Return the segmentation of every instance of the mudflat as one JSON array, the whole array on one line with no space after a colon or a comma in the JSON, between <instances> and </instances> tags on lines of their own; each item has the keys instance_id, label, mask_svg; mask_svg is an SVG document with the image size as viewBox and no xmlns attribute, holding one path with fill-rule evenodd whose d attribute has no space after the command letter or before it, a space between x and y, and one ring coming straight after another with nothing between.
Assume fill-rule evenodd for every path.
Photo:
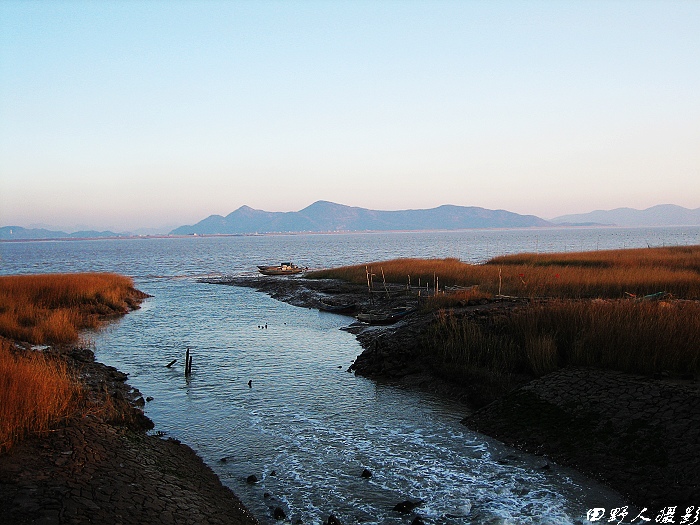
<instances>
[{"instance_id":1,"label":"mudflat","mask_svg":"<svg viewBox=\"0 0 700 525\"><path fill-rule=\"evenodd\" d=\"M98 410L64 422L60 427L40 436L31 436L0 456L0 523L9 525L36 524L50 525L99 523L120 524L209 524L256 525L257 521L230 490L223 486L215 474L192 449L177 441L147 434L146 430L153 426L138 407L144 403L142 396L125 382L126 375L111 367L95 362L91 351L79 348L52 350L57 359L63 359L79 374L96 406L108 404L117 410L102 413Z\"/></svg>"}]
</instances>

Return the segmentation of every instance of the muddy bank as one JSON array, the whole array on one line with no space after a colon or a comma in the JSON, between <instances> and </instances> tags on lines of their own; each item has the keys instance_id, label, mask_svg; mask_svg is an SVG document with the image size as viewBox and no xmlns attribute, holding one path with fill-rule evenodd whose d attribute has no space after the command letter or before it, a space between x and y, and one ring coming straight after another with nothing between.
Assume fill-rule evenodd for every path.
<instances>
[{"instance_id":1,"label":"muddy bank","mask_svg":"<svg viewBox=\"0 0 700 525\"><path fill-rule=\"evenodd\" d=\"M396 324L385 326L369 326L356 323L348 316L348 330L356 335L364 350L350 368L357 374L376 379L391 379L443 394L452 400L466 403L464 424L525 451L546 456L556 462L576 469L606 483L639 506L654 509L676 505L680 507L700 505L700 387L696 379L682 380L643 377L608 370L565 368L538 379L526 376L511 376L505 381L485 373L475 373L465 377L437 365L421 347L421 337L434 321L434 315L418 310ZM366 287L326 280L248 277L208 282L253 287L280 300L299 306L317 308L321 300L333 304L356 303L361 310L371 307ZM508 315L509 310L526 306L527 302L501 300L463 306L460 314L488 321L489 316ZM407 298L398 287L386 294L375 292L372 302L386 308L406 304Z\"/></svg>"},{"instance_id":2,"label":"muddy bank","mask_svg":"<svg viewBox=\"0 0 700 525\"><path fill-rule=\"evenodd\" d=\"M700 498L700 389L697 382L658 380L608 370L575 368L567 368L552 373L516 389L466 418L463 422L469 427L526 451L549 456L558 463L565 464L604 482L626 495L639 505L655 509L675 505L685 508L691 505L697 506Z\"/></svg>"},{"instance_id":3,"label":"muddy bank","mask_svg":"<svg viewBox=\"0 0 700 525\"><path fill-rule=\"evenodd\" d=\"M147 401L126 383L126 375L113 368L95 362L93 353L86 349L50 350L56 359L64 359L86 385L86 401L92 408L45 435L29 437L0 457L0 524L82 524L90 523L139 524L158 523L255 525L256 521L232 492L221 484L218 478L190 448L173 439L162 439L145 432L154 426L139 408Z\"/></svg>"}]
</instances>

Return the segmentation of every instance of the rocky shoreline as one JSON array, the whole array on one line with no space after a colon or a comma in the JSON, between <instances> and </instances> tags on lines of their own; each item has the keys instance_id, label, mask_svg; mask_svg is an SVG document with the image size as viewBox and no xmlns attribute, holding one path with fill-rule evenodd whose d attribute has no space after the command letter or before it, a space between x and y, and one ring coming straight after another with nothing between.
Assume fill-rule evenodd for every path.
<instances>
[{"instance_id":1,"label":"rocky shoreline","mask_svg":"<svg viewBox=\"0 0 700 525\"><path fill-rule=\"evenodd\" d=\"M129 525L156 523L168 524L257 525L257 521L230 490L222 485L218 477L191 448L173 439L166 439L145 433L154 425L139 409L145 402L141 394L126 383L127 376L113 368L96 362L91 350L80 348L49 349L56 359L64 359L84 383L86 400L93 408L44 435L29 437L0 457L0 525L47 525L101 523Z\"/></svg>"},{"instance_id":2,"label":"rocky shoreline","mask_svg":"<svg viewBox=\"0 0 700 525\"><path fill-rule=\"evenodd\" d=\"M420 349L420 335L434 320L433 314L417 311L398 323L386 326L370 326L349 322L347 330L355 334L364 349L350 368L354 373L376 379L390 379L439 393L465 406L465 425L524 451L542 455L557 463L574 468L610 486L636 505L658 510L671 506L700 506L700 385L696 379L652 378L599 369L564 368L537 379L530 377L510 377L507 386L483 374L469 379L451 377L449 371L436 368ZM337 281L296 278L241 277L207 281L212 283L251 287L296 306L318 308L321 300L336 304L353 303L364 309L370 308L367 287ZM464 306L462 314L476 316L506 315L510 308L524 306L517 300L499 300ZM383 301L385 308L405 304L406 300L398 288L385 293L375 293L374 302Z\"/></svg>"}]
</instances>

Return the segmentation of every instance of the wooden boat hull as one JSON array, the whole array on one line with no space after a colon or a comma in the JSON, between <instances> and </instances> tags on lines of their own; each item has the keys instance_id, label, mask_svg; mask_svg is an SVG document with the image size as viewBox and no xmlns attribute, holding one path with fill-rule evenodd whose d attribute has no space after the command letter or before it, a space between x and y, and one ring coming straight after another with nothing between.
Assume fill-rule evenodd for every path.
<instances>
[{"instance_id":1,"label":"wooden boat hull","mask_svg":"<svg viewBox=\"0 0 700 525\"><path fill-rule=\"evenodd\" d=\"M304 268L289 264L283 264L276 266L258 266L258 270L261 274L271 276L288 275L292 275L302 273L304 270Z\"/></svg>"},{"instance_id":2,"label":"wooden boat hull","mask_svg":"<svg viewBox=\"0 0 700 525\"><path fill-rule=\"evenodd\" d=\"M272 276L283 275L292 275L301 273L303 271L302 269L286 270L282 270L275 268L271 269L267 269L259 268L259 272L264 275Z\"/></svg>"}]
</instances>

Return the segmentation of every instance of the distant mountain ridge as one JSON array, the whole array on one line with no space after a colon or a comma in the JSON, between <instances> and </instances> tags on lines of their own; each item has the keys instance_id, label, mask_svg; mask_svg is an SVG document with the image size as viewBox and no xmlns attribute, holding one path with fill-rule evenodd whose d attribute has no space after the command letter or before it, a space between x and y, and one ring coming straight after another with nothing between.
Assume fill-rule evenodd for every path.
<instances>
[{"instance_id":1,"label":"distant mountain ridge","mask_svg":"<svg viewBox=\"0 0 700 525\"><path fill-rule=\"evenodd\" d=\"M213 215L193 225L179 227L170 231L169 235L210 235L272 233L357 231L436 230L573 226L611 226L634 227L673 226L700 226L700 208L690 209L668 204L655 206L642 210L630 208L619 208L611 210L597 210L589 213L566 215L547 220L531 215L522 215L504 210L491 210L479 207L469 207L445 205L430 209L383 211L348 206L325 201L318 201L297 212L270 212L243 206L226 216ZM86 230L70 233L43 228L26 228L18 226L0 226L0 241L93 238L119 238L149 235L162 235L165 230L161 228L118 233L107 231Z\"/></svg>"},{"instance_id":2,"label":"distant mountain ridge","mask_svg":"<svg viewBox=\"0 0 700 525\"><path fill-rule=\"evenodd\" d=\"M170 234L177 235L185 235L314 232L416 230L494 228L543 227L552 225L548 221L532 215L522 215L502 210L490 210L478 207L468 207L445 205L430 209L383 211L348 206L325 201L318 201L297 212L269 212L244 206L224 217L220 215L213 215L191 226L184 226L174 229Z\"/></svg>"},{"instance_id":3,"label":"distant mountain ridge","mask_svg":"<svg viewBox=\"0 0 700 525\"><path fill-rule=\"evenodd\" d=\"M610 225L627 227L678 226L700 226L700 208L694 209L689 209L676 205L664 204L655 206L642 210L630 208L619 208L611 210L598 210L583 214L566 215L550 219L552 223L559 225L566 224L589 224Z\"/></svg>"},{"instance_id":4,"label":"distant mountain ridge","mask_svg":"<svg viewBox=\"0 0 700 525\"><path fill-rule=\"evenodd\" d=\"M0 240L37 240L91 238L108 238L128 236L131 234L120 234L109 231L100 231L88 230L69 233L41 228L26 228L18 226L6 226L0 228Z\"/></svg>"}]
</instances>

